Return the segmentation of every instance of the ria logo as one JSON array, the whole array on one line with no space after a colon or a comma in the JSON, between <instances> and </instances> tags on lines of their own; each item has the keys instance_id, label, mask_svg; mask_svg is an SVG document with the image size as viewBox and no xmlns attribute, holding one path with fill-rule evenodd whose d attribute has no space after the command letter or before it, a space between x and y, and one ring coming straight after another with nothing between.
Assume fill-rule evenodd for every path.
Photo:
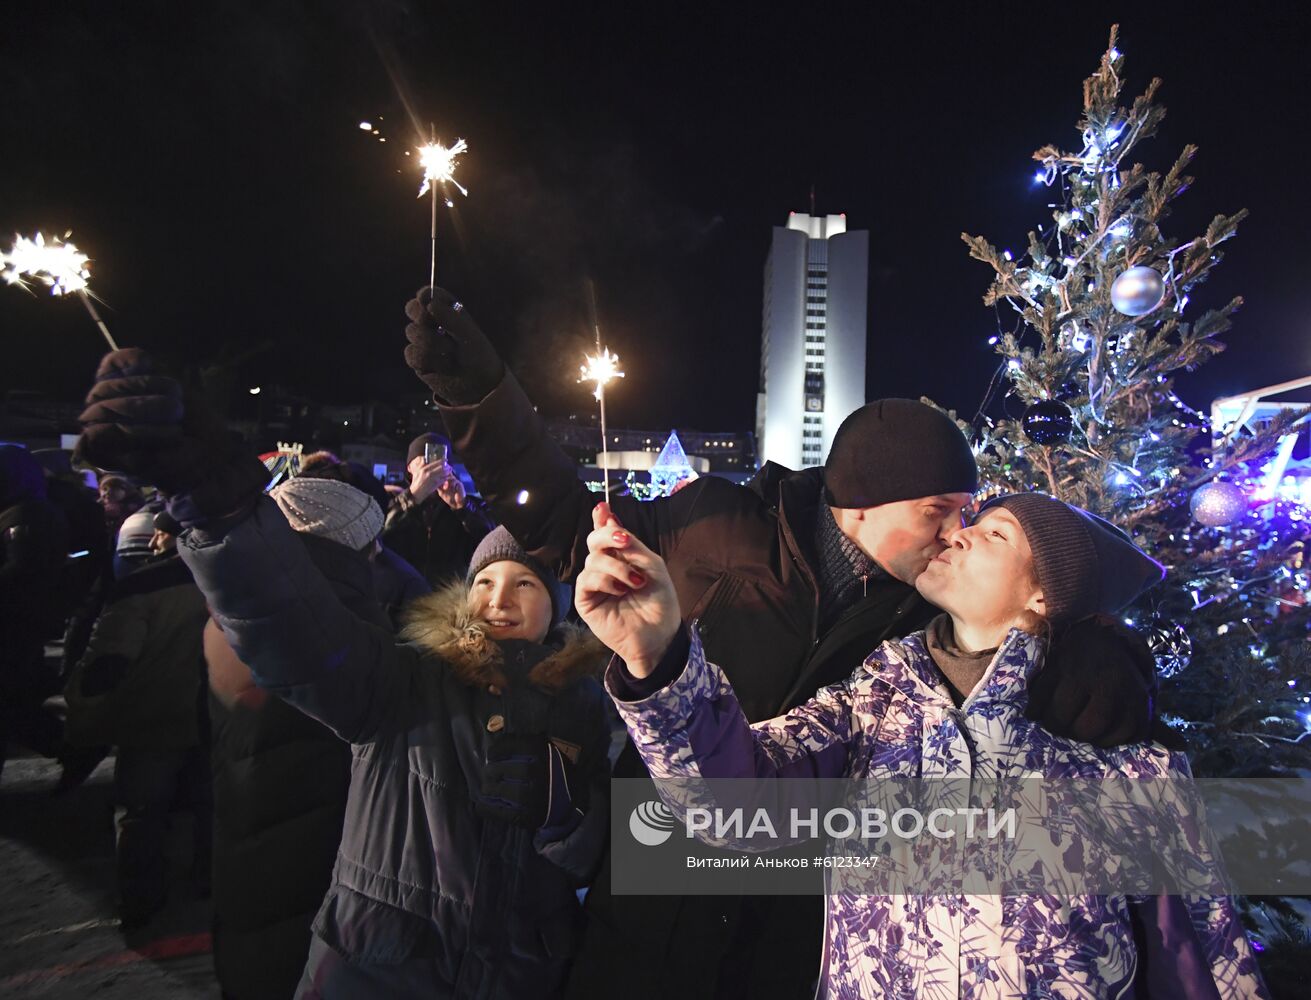
<instances>
[{"instance_id":1,"label":"ria logo","mask_svg":"<svg viewBox=\"0 0 1311 1000\"><path fill-rule=\"evenodd\" d=\"M661 802L656 799L639 804L630 814L629 825L630 832L639 843L645 846L657 846L667 841L672 835L676 822L672 812Z\"/></svg>"}]
</instances>

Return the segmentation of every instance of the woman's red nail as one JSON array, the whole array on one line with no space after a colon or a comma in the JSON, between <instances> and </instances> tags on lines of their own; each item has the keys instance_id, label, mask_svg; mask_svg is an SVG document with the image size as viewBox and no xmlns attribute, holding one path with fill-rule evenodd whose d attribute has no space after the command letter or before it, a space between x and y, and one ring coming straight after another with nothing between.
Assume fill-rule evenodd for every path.
<instances>
[{"instance_id":1,"label":"woman's red nail","mask_svg":"<svg viewBox=\"0 0 1311 1000\"><path fill-rule=\"evenodd\" d=\"M629 535L625 532L621 531L617 531L612 534L612 540L616 545L623 546L627 544L629 540Z\"/></svg>"},{"instance_id":2,"label":"woman's red nail","mask_svg":"<svg viewBox=\"0 0 1311 1000\"><path fill-rule=\"evenodd\" d=\"M634 572L629 574L629 582L635 587L641 587L646 583L645 579L641 574Z\"/></svg>"}]
</instances>

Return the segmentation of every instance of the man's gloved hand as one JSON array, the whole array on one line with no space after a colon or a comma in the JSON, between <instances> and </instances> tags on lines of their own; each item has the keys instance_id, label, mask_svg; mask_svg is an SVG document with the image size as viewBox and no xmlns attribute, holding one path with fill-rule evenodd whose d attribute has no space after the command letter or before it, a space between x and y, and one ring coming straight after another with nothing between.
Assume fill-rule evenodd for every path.
<instances>
[{"instance_id":1,"label":"man's gloved hand","mask_svg":"<svg viewBox=\"0 0 1311 1000\"><path fill-rule=\"evenodd\" d=\"M1026 716L1056 735L1105 748L1146 741L1152 737L1157 685L1154 659L1144 640L1112 617L1096 615L1059 630L1053 639L1045 662L1029 683Z\"/></svg>"},{"instance_id":2,"label":"man's gloved hand","mask_svg":"<svg viewBox=\"0 0 1311 1000\"><path fill-rule=\"evenodd\" d=\"M561 836L581 817L574 800L574 785L578 785L573 766L544 734L522 734L503 731L492 736L488 746L480 790L474 795L475 806L480 815L535 831L558 831Z\"/></svg>"},{"instance_id":3,"label":"man's gloved hand","mask_svg":"<svg viewBox=\"0 0 1311 1000\"><path fill-rule=\"evenodd\" d=\"M170 513L186 527L231 513L258 495L268 483L269 473L256 456L237 445L201 400L186 399L180 382L163 373L152 357L143 350L133 348L111 352L102 359L80 420L83 430L76 449L77 458L99 468L121 471L170 495Z\"/></svg>"},{"instance_id":4,"label":"man's gloved hand","mask_svg":"<svg viewBox=\"0 0 1311 1000\"><path fill-rule=\"evenodd\" d=\"M443 289L424 287L406 305L405 312L410 321L406 328L407 346L405 350L406 363L429 388L438 401L448 405L470 405L479 402L499 384L504 375L504 365L491 343L451 293Z\"/></svg>"}]
</instances>

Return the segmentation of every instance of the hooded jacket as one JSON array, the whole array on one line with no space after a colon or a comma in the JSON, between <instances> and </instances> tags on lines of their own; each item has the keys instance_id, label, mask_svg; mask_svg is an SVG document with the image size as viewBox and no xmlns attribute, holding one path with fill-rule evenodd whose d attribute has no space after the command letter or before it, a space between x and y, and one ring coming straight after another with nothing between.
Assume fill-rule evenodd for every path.
<instances>
[{"instance_id":1,"label":"hooded jacket","mask_svg":"<svg viewBox=\"0 0 1311 1000\"><path fill-rule=\"evenodd\" d=\"M1154 791L1190 777L1186 758L1152 743L1106 750L1055 737L1024 717L1027 681L1042 661L1045 641L1013 628L961 709L954 706L919 633L882 644L848 680L820 691L814 699L781 717L749 727L731 687L693 633L687 664L677 679L643 700L615 702L651 772L657 779L790 778L865 778L892 785L901 779L977 782L1036 777L1100 783L1118 777L1155 780ZM1018 997L1142 998L1152 996L1268 997L1232 900L1222 896L1145 897L1024 893L879 895L844 889L840 867L825 868L827 913L820 995L828 997L953 997L988 1000ZM1176 821L1161 834L1168 838L1191 825L1182 801L1165 800ZM677 811L686 806L687 784L660 785L661 796ZM1044 805L1036 840L1050 851L1058 830ZM1145 922L1164 933L1146 948L1135 943L1135 929ZM630 690L616 663L606 683L616 695ZM1195 839L1189 839L1180 856L1206 860ZM1060 884L1045 870L1039 885Z\"/></svg>"},{"instance_id":2,"label":"hooded jacket","mask_svg":"<svg viewBox=\"0 0 1311 1000\"><path fill-rule=\"evenodd\" d=\"M554 643L493 642L465 609L464 595L450 589L417 602L410 642L398 643L386 629L363 621L345 610L272 501L262 498L252 513L221 532L184 534L179 546L207 599L214 618L258 683L315 718L353 745L351 784L333 881L313 926L322 947L313 945L299 992L320 997L401 995L400 981L422 962L427 994L439 997L546 997L557 991L576 945L581 912L575 891L592 875L609 829L605 788L607 729L602 690L585 675L599 664L598 647L577 631L554 637ZM552 840L530 830L481 817L473 804L492 734L502 732L544 735L578 749L578 766L590 780L590 804L573 829ZM338 958L345 960L351 984L337 982Z\"/></svg>"}]
</instances>

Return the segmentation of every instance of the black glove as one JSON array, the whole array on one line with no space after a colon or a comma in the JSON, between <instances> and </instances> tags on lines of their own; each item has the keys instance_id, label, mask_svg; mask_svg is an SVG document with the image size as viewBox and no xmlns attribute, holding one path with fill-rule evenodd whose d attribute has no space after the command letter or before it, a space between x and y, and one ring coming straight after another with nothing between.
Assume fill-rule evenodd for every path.
<instances>
[{"instance_id":1,"label":"black glove","mask_svg":"<svg viewBox=\"0 0 1311 1000\"><path fill-rule=\"evenodd\" d=\"M76 458L99 468L121 471L138 480L153 485L170 497L170 513L185 526L231 513L260 494L269 481L269 473L257 457L240 447L199 399L187 399L179 382L163 373L148 353L136 348L111 352L102 359L80 420L83 430L76 449Z\"/></svg>"},{"instance_id":2,"label":"black glove","mask_svg":"<svg viewBox=\"0 0 1311 1000\"><path fill-rule=\"evenodd\" d=\"M406 328L407 346L405 350L405 362L429 388L439 402L449 405L470 405L479 402L499 384L504 375L504 364L488 339L450 292L424 287L406 305L405 312L410 321Z\"/></svg>"},{"instance_id":3,"label":"black glove","mask_svg":"<svg viewBox=\"0 0 1311 1000\"><path fill-rule=\"evenodd\" d=\"M1029 683L1026 716L1056 735L1103 747L1112 747L1146 741L1152 737L1156 688L1155 660L1143 639L1110 616L1096 615L1061 629L1053 637L1045 663Z\"/></svg>"},{"instance_id":4,"label":"black glove","mask_svg":"<svg viewBox=\"0 0 1311 1000\"><path fill-rule=\"evenodd\" d=\"M573 766L555 745L543 734L521 734L502 731L492 736L489 742L479 791L475 796L475 806L480 815L536 831L543 829L565 833L580 816L572 795L577 782Z\"/></svg>"}]
</instances>

